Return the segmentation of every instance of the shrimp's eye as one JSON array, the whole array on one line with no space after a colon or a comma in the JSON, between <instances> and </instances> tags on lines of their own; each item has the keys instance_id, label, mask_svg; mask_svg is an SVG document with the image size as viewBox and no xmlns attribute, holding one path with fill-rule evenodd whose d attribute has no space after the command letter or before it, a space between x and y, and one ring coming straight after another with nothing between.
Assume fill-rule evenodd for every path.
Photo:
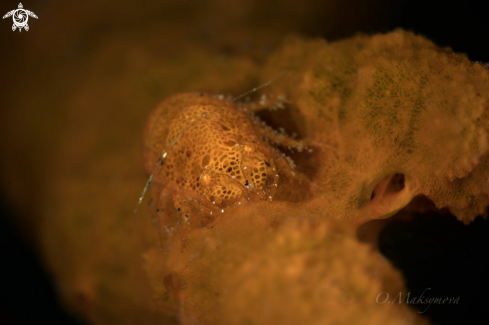
<instances>
[{"instance_id":1,"label":"shrimp's eye","mask_svg":"<svg viewBox=\"0 0 489 325\"><path fill-rule=\"evenodd\" d=\"M251 153L254 152L254 146L252 144L248 143L249 144L244 145L244 149L247 153Z\"/></svg>"},{"instance_id":2,"label":"shrimp's eye","mask_svg":"<svg viewBox=\"0 0 489 325\"><path fill-rule=\"evenodd\" d=\"M205 186L210 185L211 181L211 178L209 174L204 172L201 176L201 180L203 185Z\"/></svg>"}]
</instances>

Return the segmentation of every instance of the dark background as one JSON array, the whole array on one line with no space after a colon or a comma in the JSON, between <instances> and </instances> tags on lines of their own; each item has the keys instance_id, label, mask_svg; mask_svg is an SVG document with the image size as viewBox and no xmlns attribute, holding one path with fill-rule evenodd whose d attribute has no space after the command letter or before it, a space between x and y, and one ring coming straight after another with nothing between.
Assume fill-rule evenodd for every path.
<instances>
[{"instance_id":1,"label":"dark background","mask_svg":"<svg viewBox=\"0 0 489 325\"><path fill-rule=\"evenodd\" d=\"M407 223L390 223L381 234L379 243L381 252L403 271L409 289L413 296L418 296L427 288L431 288L432 297L461 297L461 305L432 305L424 314L439 324L488 324L489 285L488 280L489 223L479 218L470 226L464 226L453 217L441 217L433 214L429 216L420 216ZM425 36L441 46L450 46L457 52L465 53L472 61L489 62L489 22L488 5L480 1L458 1L452 2L408 0L394 1L379 0L375 1L350 1L339 1L338 20L359 19L358 23L350 24L342 29L340 24L332 27L323 21L320 3L318 0L318 11L311 16L309 26L289 26L288 30L311 36L318 36L333 40L351 36L356 32L374 33L385 32L400 27ZM31 324L82 324L83 322L67 312L57 303L55 286L44 269L41 261L36 257L35 248L28 246L14 224L17 211L5 198L0 203L0 325ZM40 15L51 1L27 1L24 6ZM2 32L3 39L1 48L2 56L14 55L6 43L15 36ZM269 15L282 14L279 8L263 7L263 13ZM0 6L6 12L17 7L18 3L11 1ZM2 21L1 29L10 31L11 22ZM7 83L10 77L2 74L0 85ZM150 12L152 3L146 0L145 5ZM183 1L191 7L196 0ZM286 21L293 12L289 12L282 18ZM414 306L424 311L426 306ZM118 15L115 7L111 15ZM37 22L33 22L30 29L34 29Z\"/></svg>"}]
</instances>

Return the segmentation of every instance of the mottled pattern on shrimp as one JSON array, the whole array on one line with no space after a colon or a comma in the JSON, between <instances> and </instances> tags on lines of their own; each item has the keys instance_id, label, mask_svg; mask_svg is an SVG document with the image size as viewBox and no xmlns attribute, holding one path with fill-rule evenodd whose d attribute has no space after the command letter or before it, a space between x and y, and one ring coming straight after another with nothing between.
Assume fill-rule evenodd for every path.
<instances>
[{"instance_id":1,"label":"mottled pattern on shrimp","mask_svg":"<svg viewBox=\"0 0 489 325\"><path fill-rule=\"evenodd\" d=\"M279 173L276 166L278 159L274 159L274 151L276 150L261 140L261 134L256 133L256 126L245 113L234 104L210 95L198 94L181 94L170 98L161 104L151 116L146 133L146 168L149 173L154 170L155 164L165 151L167 153L162 166L158 168L154 175L154 182L162 184L174 184L182 194L176 197L203 197L209 202L222 208L235 203L242 198L257 197L261 199L272 200L279 184Z\"/></svg>"}]
</instances>

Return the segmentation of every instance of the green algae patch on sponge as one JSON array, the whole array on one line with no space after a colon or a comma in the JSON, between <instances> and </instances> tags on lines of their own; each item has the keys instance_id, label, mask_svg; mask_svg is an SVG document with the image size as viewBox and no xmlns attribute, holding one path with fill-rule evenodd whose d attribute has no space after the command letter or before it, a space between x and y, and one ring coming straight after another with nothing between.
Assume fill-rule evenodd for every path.
<instances>
[{"instance_id":1,"label":"green algae patch on sponge","mask_svg":"<svg viewBox=\"0 0 489 325\"><path fill-rule=\"evenodd\" d=\"M170 296L179 301L178 307L182 324L381 324L424 324L425 320L404 304L378 304L376 298L382 292L388 292L392 298L403 291L402 278L381 256L356 240L353 227L345 221L310 219L309 214L290 206L272 206L267 202L260 202L254 209L242 210L217 222L211 227L190 233L185 238L185 244L165 252L154 250L146 255L146 263L152 283L158 283L157 297L164 298Z\"/></svg>"},{"instance_id":2,"label":"green algae patch on sponge","mask_svg":"<svg viewBox=\"0 0 489 325\"><path fill-rule=\"evenodd\" d=\"M478 215L485 215L489 200L487 185L488 173L487 154L489 75L487 69L448 48L440 48L424 37L400 30L386 34L370 36L362 35L333 43L317 40L290 39L271 56L262 73L264 81L287 70L287 75L270 85L272 93L283 93L291 104L297 108L302 119L301 130L305 136L304 141L314 147L320 166L314 180L320 199L318 205L325 202L324 211L355 220L388 217L405 206L416 196L422 194L431 199L438 208L446 207L466 224ZM378 186L387 179L401 181L396 191L389 186Z\"/></svg>"}]
</instances>

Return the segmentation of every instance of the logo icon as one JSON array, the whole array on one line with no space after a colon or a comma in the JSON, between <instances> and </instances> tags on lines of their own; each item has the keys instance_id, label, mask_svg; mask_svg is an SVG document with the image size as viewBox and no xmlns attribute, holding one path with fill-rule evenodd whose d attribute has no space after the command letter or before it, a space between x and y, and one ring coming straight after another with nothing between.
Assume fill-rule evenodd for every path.
<instances>
[{"instance_id":1,"label":"logo icon","mask_svg":"<svg viewBox=\"0 0 489 325\"><path fill-rule=\"evenodd\" d=\"M27 23L28 21L28 16L30 16L37 19L39 17L36 15L31 11L23 9L23 7L22 3L19 3L18 8L9 12L3 16L3 19L12 16L14 24L12 26L12 30L14 31L18 28L20 33L23 27L27 32L29 29L29 27Z\"/></svg>"}]
</instances>

